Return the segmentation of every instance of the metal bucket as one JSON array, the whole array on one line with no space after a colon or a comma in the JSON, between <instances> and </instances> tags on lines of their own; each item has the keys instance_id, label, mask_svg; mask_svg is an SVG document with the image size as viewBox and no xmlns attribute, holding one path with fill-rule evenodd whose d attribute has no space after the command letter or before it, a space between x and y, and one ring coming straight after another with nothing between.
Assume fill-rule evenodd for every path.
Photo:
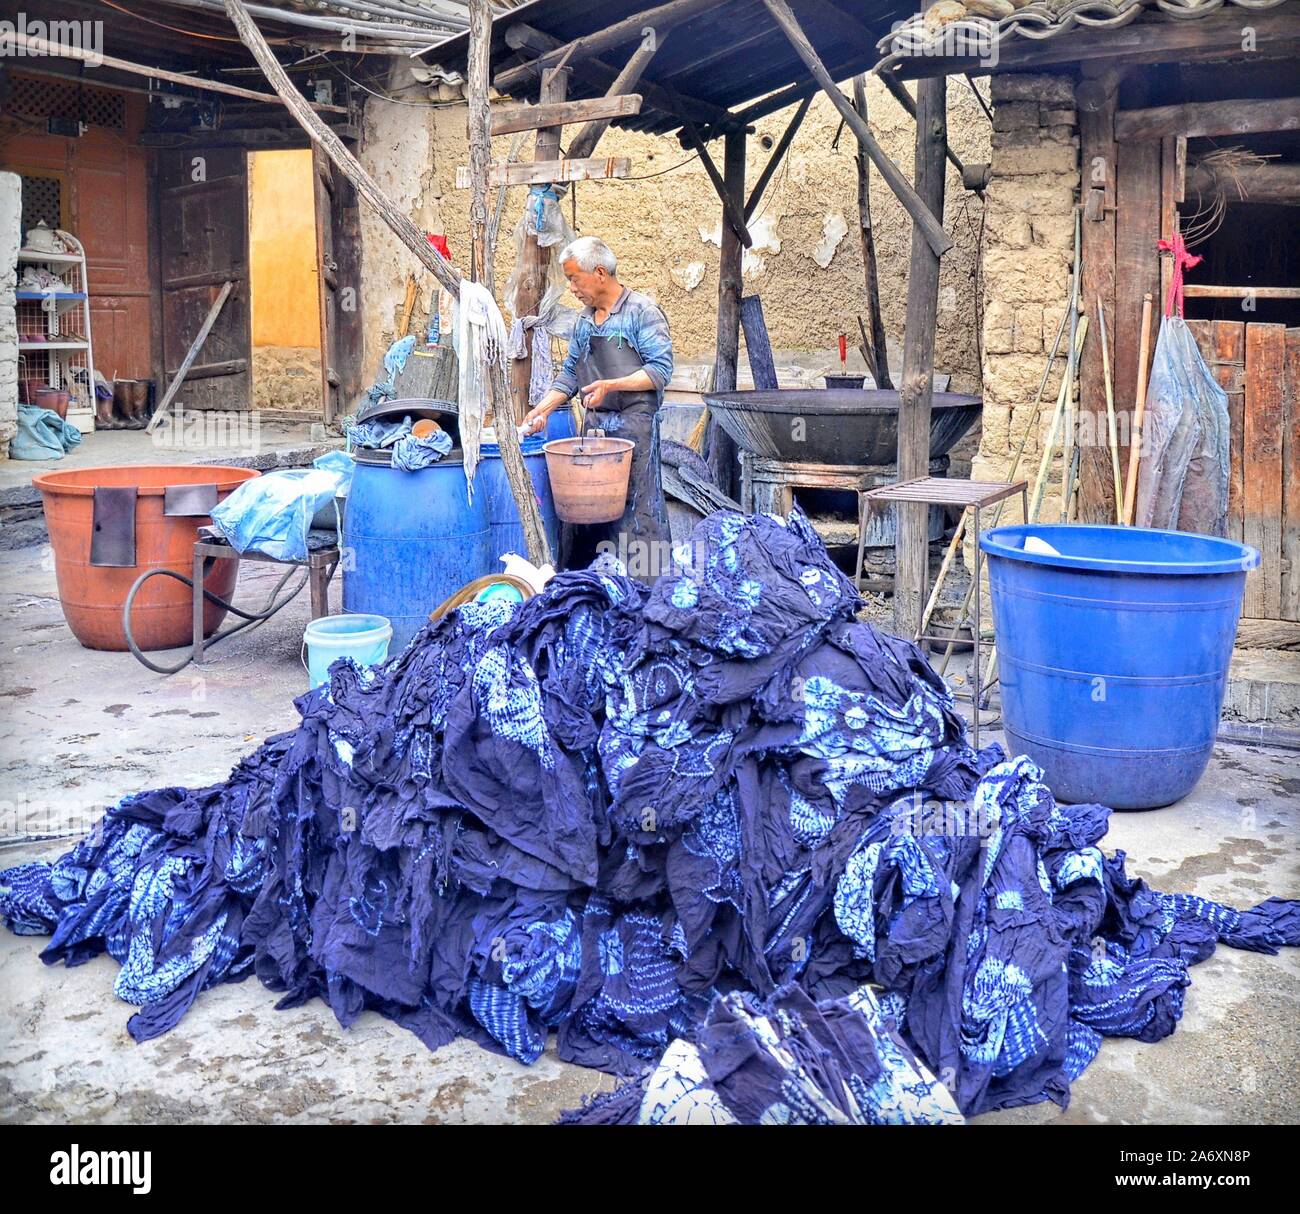
<instances>
[{"instance_id":1,"label":"metal bucket","mask_svg":"<svg viewBox=\"0 0 1300 1214\"><path fill-rule=\"evenodd\" d=\"M545 443L544 450L556 512L561 521L576 524L593 524L617 521L625 512L634 443L627 439L588 436L584 438L564 438Z\"/></svg>"}]
</instances>

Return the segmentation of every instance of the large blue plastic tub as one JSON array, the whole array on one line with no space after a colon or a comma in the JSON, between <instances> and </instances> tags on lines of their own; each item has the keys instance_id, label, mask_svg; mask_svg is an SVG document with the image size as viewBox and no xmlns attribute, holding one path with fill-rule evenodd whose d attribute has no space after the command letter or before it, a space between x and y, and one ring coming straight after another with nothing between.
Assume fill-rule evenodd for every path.
<instances>
[{"instance_id":1,"label":"large blue plastic tub","mask_svg":"<svg viewBox=\"0 0 1300 1214\"><path fill-rule=\"evenodd\" d=\"M475 494L483 493L488 514L493 555L497 558L511 551L527 558L528 552L517 507L505 473L498 444L484 442L480 448L480 460L475 473ZM525 465L532 483L544 529L554 560L558 551L559 523L550 486L543 445L548 439L538 434L523 441L522 450ZM495 561L492 571L499 572L502 566Z\"/></svg>"},{"instance_id":2,"label":"large blue plastic tub","mask_svg":"<svg viewBox=\"0 0 1300 1214\"><path fill-rule=\"evenodd\" d=\"M1012 751L1027 754L1041 767L1055 796L1067 802L1096 802L1123 810L1165 806L1185 796L1198 781L1212 753L1247 572L1259 564L1259 552L1234 541L1186 533L1089 525L1026 525L995 528L980 536L991 583L1005 729ZM1027 535L1049 543L1060 555L1024 551Z\"/></svg>"},{"instance_id":3,"label":"large blue plastic tub","mask_svg":"<svg viewBox=\"0 0 1300 1214\"><path fill-rule=\"evenodd\" d=\"M359 451L344 516L343 605L345 611L386 616L392 625L391 655L403 649L428 620L429 613L462 586L496 568L486 501L479 491L470 502L462 461L454 455L415 473L392 469L389 451Z\"/></svg>"}]
</instances>

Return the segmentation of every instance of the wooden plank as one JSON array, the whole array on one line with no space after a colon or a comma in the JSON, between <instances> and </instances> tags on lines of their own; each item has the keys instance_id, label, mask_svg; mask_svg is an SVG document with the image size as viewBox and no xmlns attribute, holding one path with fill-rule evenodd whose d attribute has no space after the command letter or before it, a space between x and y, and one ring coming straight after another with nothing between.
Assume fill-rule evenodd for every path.
<instances>
[{"instance_id":1,"label":"wooden plank","mask_svg":"<svg viewBox=\"0 0 1300 1214\"><path fill-rule=\"evenodd\" d=\"M1300 288L1281 287L1224 286L1201 284L1184 284L1184 294L1185 298L1214 298L1272 300L1300 300Z\"/></svg>"},{"instance_id":2,"label":"wooden plank","mask_svg":"<svg viewBox=\"0 0 1300 1214\"><path fill-rule=\"evenodd\" d=\"M630 157L563 159L513 163L494 162L489 168L487 181L488 187L525 185L622 178L630 174ZM456 172L456 188L469 189L472 185L472 175L469 166L458 166Z\"/></svg>"},{"instance_id":3,"label":"wooden plank","mask_svg":"<svg viewBox=\"0 0 1300 1214\"><path fill-rule=\"evenodd\" d=\"M1281 618L1281 567L1282 463L1284 402L1283 379L1286 357L1286 330L1284 325L1248 324L1246 328L1246 377L1243 458L1244 466L1244 514L1243 541L1261 551L1261 565L1247 577L1244 614L1253 618Z\"/></svg>"},{"instance_id":4,"label":"wooden plank","mask_svg":"<svg viewBox=\"0 0 1300 1214\"><path fill-rule=\"evenodd\" d=\"M1300 130L1300 97L1285 98L1259 98L1185 103L1118 112L1115 121L1115 133L1118 140L1161 139L1179 135L1194 137L1250 134Z\"/></svg>"},{"instance_id":5,"label":"wooden plank","mask_svg":"<svg viewBox=\"0 0 1300 1214\"><path fill-rule=\"evenodd\" d=\"M1288 328L1285 335L1283 443L1282 454L1282 522L1281 526L1282 572L1280 614L1284 620L1300 621L1300 328Z\"/></svg>"},{"instance_id":6,"label":"wooden plank","mask_svg":"<svg viewBox=\"0 0 1300 1214\"><path fill-rule=\"evenodd\" d=\"M1156 243L1160 235L1160 146L1154 142L1116 143L1116 292L1113 339L1116 408L1121 420L1120 442L1126 447L1137 385L1143 296L1147 293L1157 295L1161 283ZM1127 454L1121 462L1127 467Z\"/></svg>"},{"instance_id":7,"label":"wooden plank","mask_svg":"<svg viewBox=\"0 0 1300 1214\"><path fill-rule=\"evenodd\" d=\"M1178 187L1177 140L1174 136L1160 140L1161 181L1160 228L1161 239L1171 240L1178 227L1177 191ZM1173 257L1163 255L1158 258L1160 270L1160 294L1157 299L1163 316L1172 281L1173 267Z\"/></svg>"},{"instance_id":8,"label":"wooden plank","mask_svg":"<svg viewBox=\"0 0 1300 1214\"><path fill-rule=\"evenodd\" d=\"M213 302L202 325L165 393L146 429L152 433L159 424L184 381L187 374L204 344L233 289L234 283L227 281Z\"/></svg>"},{"instance_id":9,"label":"wooden plank","mask_svg":"<svg viewBox=\"0 0 1300 1214\"><path fill-rule=\"evenodd\" d=\"M1241 542L1243 533L1243 464L1245 365L1245 324L1241 322L1191 320L1188 325L1212 374L1227 394L1230 425L1230 459L1227 537Z\"/></svg>"},{"instance_id":10,"label":"wooden plank","mask_svg":"<svg viewBox=\"0 0 1300 1214\"><path fill-rule=\"evenodd\" d=\"M1095 312L1099 303L1105 314L1107 335L1117 341L1115 318L1116 263L1116 182L1113 125L1119 76L1112 72L1084 79L1076 90L1084 195L1095 194L1097 219L1085 217L1081 225L1082 269L1082 300L1085 311ZM1078 520L1085 523L1112 524L1117 518L1113 465L1106 441L1102 441L1108 434L1107 398L1100 335L1098 340L1084 343L1080 367L1080 418L1087 417L1095 441L1081 446ZM1132 404L1130 396L1115 398L1124 404Z\"/></svg>"},{"instance_id":11,"label":"wooden plank","mask_svg":"<svg viewBox=\"0 0 1300 1214\"><path fill-rule=\"evenodd\" d=\"M763 313L761 298L756 295L742 297L740 316L745 338L746 347L755 389L776 389L778 385L773 355Z\"/></svg>"},{"instance_id":12,"label":"wooden plank","mask_svg":"<svg viewBox=\"0 0 1300 1214\"><path fill-rule=\"evenodd\" d=\"M529 130L631 116L640 112L642 101L641 94L630 93L621 95L538 105L525 105L494 108L491 114L491 132L493 136Z\"/></svg>"}]
</instances>

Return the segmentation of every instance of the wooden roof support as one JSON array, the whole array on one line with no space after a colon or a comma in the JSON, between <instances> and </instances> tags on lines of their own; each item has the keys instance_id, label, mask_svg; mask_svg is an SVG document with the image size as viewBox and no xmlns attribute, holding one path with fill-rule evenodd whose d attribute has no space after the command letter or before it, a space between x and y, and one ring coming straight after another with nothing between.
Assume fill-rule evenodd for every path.
<instances>
[{"instance_id":1,"label":"wooden roof support","mask_svg":"<svg viewBox=\"0 0 1300 1214\"><path fill-rule=\"evenodd\" d=\"M889 74L884 74L880 78L888 91L909 114L915 121L917 112L916 104L901 81ZM944 149L946 157L962 177L965 185L980 197L984 197L983 187L978 188L966 183L984 175L980 173L973 177L969 177L967 168L957 155L952 151L950 144L945 140ZM970 169L987 171L988 165L972 165Z\"/></svg>"},{"instance_id":2,"label":"wooden roof support","mask_svg":"<svg viewBox=\"0 0 1300 1214\"><path fill-rule=\"evenodd\" d=\"M728 187L713 161L697 128L687 118L684 130L684 145L695 148L723 205L725 225L731 228L745 248L752 248L752 239L747 229L744 205L737 196L736 192ZM740 303L737 299L737 317ZM740 189L743 194L743 181Z\"/></svg>"},{"instance_id":3,"label":"wooden roof support","mask_svg":"<svg viewBox=\"0 0 1300 1214\"><path fill-rule=\"evenodd\" d=\"M727 110L674 91L671 96L667 90L649 81L641 81L637 88L645 104L677 118L685 114L697 122L719 130L730 129L742 124ZM538 53L545 49L564 49L558 39L522 22L513 22L506 31L506 42L513 48ZM611 90L622 73L602 58L592 58L567 66L573 74L602 89ZM660 43L666 35L665 31L656 31ZM534 60L519 67L529 67L540 61Z\"/></svg>"},{"instance_id":4,"label":"wooden roof support","mask_svg":"<svg viewBox=\"0 0 1300 1214\"><path fill-rule=\"evenodd\" d=\"M721 226L714 382L714 392L726 392L736 388L743 285L742 267L743 249L739 236L728 222ZM706 428L704 454L718 486L735 498L739 472L738 447L711 415ZM743 131L730 131L724 137L724 188L736 210L744 207L746 138Z\"/></svg>"},{"instance_id":5,"label":"wooden roof support","mask_svg":"<svg viewBox=\"0 0 1300 1214\"><path fill-rule=\"evenodd\" d=\"M921 232L937 258L953 247L953 242L916 190L909 184L899 169L879 145L871 131L839 89L806 36L786 0L763 0L766 6L800 57L834 104L874 164ZM916 476L926 474L923 468Z\"/></svg>"},{"instance_id":6,"label":"wooden roof support","mask_svg":"<svg viewBox=\"0 0 1300 1214\"><path fill-rule=\"evenodd\" d=\"M1115 117L1115 138L1123 140L1144 140L1175 136L1194 137L1240 135L1300 130L1300 97L1283 98L1257 98L1187 103L1118 112Z\"/></svg>"},{"instance_id":7,"label":"wooden roof support","mask_svg":"<svg viewBox=\"0 0 1300 1214\"><path fill-rule=\"evenodd\" d=\"M744 208L744 214L746 221L752 216L762 197L770 181L786 154L811 105L812 96L803 99L793 115L749 195Z\"/></svg>"},{"instance_id":8,"label":"wooden roof support","mask_svg":"<svg viewBox=\"0 0 1300 1214\"><path fill-rule=\"evenodd\" d=\"M670 0L670 2L630 17L591 34L545 51L540 57L527 63L497 73L493 83L500 91L508 92L561 62L577 63L597 56L639 36L646 25L666 29L716 5L718 0Z\"/></svg>"},{"instance_id":9,"label":"wooden roof support","mask_svg":"<svg viewBox=\"0 0 1300 1214\"><path fill-rule=\"evenodd\" d=\"M901 374L897 466L899 481L928 476L933 388L933 365L937 318L940 254L926 238L920 222L913 225L909 270L903 365ZM928 565L928 507L897 502L893 626L896 635L910 637L916 634L921 618ZM916 133L916 188L927 214L943 213L945 180L946 108L946 78L925 80L919 85Z\"/></svg>"},{"instance_id":10,"label":"wooden roof support","mask_svg":"<svg viewBox=\"0 0 1300 1214\"><path fill-rule=\"evenodd\" d=\"M647 27L642 30L642 42L607 90L606 97L612 98L628 93L636 87L648 65L662 44L663 37L658 35L653 27ZM597 119L590 122L580 130L570 145L568 152L569 158L581 158L590 156L599 140L610 125L610 119Z\"/></svg>"},{"instance_id":11,"label":"wooden roof support","mask_svg":"<svg viewBox=\"0 0 1300 1214\"><path fill-rule=\"evenodd\" d=\"M278 105L280 98L273 94L266 94L222 82L207 80L194 76L139 64L109 56L101 56L75 46L52 43L44 39L19 33L15 35L15 45L25 48L27 54L76 60L202 91L214 92L239 98ZM313 111L344 115L349 114L348 107L307 102L303 98L303 104Z\"/></svg>"}]
</instances>

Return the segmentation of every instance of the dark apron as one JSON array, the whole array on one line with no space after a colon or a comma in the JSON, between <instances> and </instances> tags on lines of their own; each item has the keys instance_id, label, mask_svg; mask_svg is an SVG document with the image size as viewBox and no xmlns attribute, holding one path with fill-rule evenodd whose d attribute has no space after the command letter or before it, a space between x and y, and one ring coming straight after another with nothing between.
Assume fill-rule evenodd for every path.
<instances>
[{"instance_id":1,"label":"dark apron","mask_svg":"<svg viewBox=\"0 0 1300 1214\"><path fill-rule=\"evenodd\" d=\"M603 429L607 436L629 439L634 443L627 505L622 518L608 524L562 525L560 559L562 568L585 568L599 553L601 543L614 546L614 554L627 565L629 575L650 583L669 568L670 548L669 528L661 481L658 394L651 391L609 393L604 407L591 411L586 428ZM588 356L581 369L587 376L581 383L621 378L641 370L644 365L638 352L627 340L593 335Z\"/></svg>"}]
</instances>

